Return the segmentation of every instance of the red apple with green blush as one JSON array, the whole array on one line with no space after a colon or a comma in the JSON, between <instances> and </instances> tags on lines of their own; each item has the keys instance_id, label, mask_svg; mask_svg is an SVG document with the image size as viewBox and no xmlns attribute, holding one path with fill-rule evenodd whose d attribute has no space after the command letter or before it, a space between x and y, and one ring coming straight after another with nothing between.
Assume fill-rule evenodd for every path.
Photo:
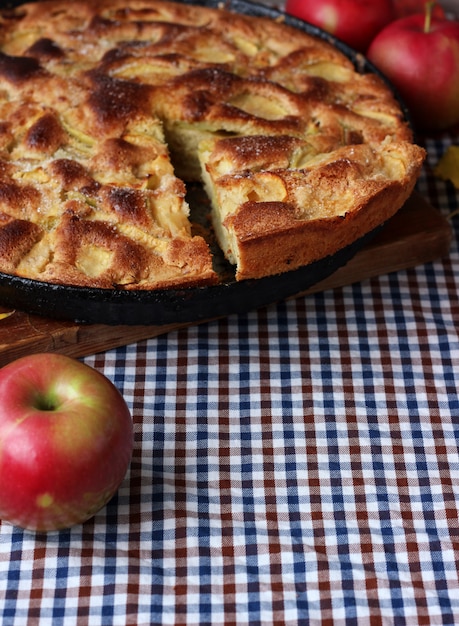
<instances>
[{"instance_id":1,"label":"red apple with green blush","mask_svg":"<svg viewBox=\"0 0 459 626\"><path fill-rule=\"evenodd\" d=\"M286 0L285 9L287 13L304 20L328 32L360 52L365 52L375 35L395 17L395 13L392 0Z\"/></svg>"},{"instance_id":2,"label":"red apple with green blush","mask_svg":"<svg viewBox=\"0 0 459 626\"><path fill-rule=\"evenodd\" d=\"M427 131L445 130L459 123L459 21L437 18L432 12L435 3L426 3L426 15L420 14L412 15L395 21L381 31L373 41L368 51L368 58L392 83L407 104L415 126L418 130Z\"/></svg>"},{"instance_id":3,"label":"red apple with green blush","mask_svg":"<svg viewBox=\"0 0 459 626\"><path fill-rule=\"evenodd\" d=\"M123 396L109 379L93 368L73 358L51 353L43 353L22 357L0 369L0 518L20 527L38 531L52 531L82 523L95 515L114 495L124 478L130 463L133 446L133 429L131 415Z\"/></svg>"}]
</instances>

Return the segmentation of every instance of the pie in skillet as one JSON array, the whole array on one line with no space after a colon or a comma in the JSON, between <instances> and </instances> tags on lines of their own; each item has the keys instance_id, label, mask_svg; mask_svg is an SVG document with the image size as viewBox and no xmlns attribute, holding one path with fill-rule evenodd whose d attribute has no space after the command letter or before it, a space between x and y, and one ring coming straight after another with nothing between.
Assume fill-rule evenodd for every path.
<instances>
[{"instance_id":1,"label":"pie in skillet","mask_svg":"<svg viewBox=\"0 0 459 626\"><path fill-rule=\"evenodd\" d=\"M388 220L403 204L414 188L425 154L415 143L391 90L375 74L360 74L347 57L329 43L274 20L232 13L226 9L152 0L84 0L74 3L61 0L47 0L0 12L0 272L59 284L136 290L202 285L218 282L206 234L191 222L185 187L190 181L201 181L210 200L211 229L239 280L283 273L331 255Z\"/></svg>"}]
</instances>

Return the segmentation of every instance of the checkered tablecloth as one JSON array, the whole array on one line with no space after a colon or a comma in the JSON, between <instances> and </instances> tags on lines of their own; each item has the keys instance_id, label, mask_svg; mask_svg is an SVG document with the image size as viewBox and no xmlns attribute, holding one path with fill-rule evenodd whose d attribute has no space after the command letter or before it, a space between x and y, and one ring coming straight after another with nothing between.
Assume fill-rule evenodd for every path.
<instances>
[{"instance_id":1,"label":"checkered tablecloth","mask_svg":"<svg viewBox=\"0 0 459 626\"><path fill-rule=\"evenodd\" d=\"M459 341L459 216L450 219L457 230L449 257L430 264L179 331L84 359L118 385L132 412L135 425L135 448L131 468L116 497L88 523L62 532L35 535L0 522L0 623L4 626L41 625L135 625L178 624L260 626L288 624L459 624L459 448ZM432 169L448 145L457 139L449 135L427 140L428 158L418 188L445 216L459 209L459 192L433 175Z\"/></svg>"}]
</instances>

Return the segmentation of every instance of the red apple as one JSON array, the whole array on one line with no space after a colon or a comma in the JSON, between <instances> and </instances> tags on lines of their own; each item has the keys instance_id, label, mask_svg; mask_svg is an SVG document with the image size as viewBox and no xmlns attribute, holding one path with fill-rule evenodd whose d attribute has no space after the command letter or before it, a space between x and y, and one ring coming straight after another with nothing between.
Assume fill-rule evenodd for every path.
<instances>
[{"instance_id":1,"label":"red apple","mask_svg":"<svg viewBox=\"0 0 459 626\"><path fill-rule=\"evenodd\" d=\"M425 16L421 14L413 15L394 21L378 34L368 50L368 57L387 77L391 81L407 104L416 127L420 130L441 130L449 128L459 122L459 22L430 16L428 11Z\"/></svg>"},{"instance_id":2,"label":"red apple","mask_svg":"<svg viewBox=\"0 0 459 626\"><path fill-rule=\"evenodd\" d=\"M126 474L131 458L133 443L133 430L130 412L121 394L109 379L89 366L75 359L58 354L42 353L21 358L0 369L0 518L21 527L33 530L46 531L69 527L86 521L105 505L116 492Z\"/></svg>"},{"instance_id":3,"label":"red apple","mask_svg":"<svg viewBox=\"0 0 459 626\"><path fill-rule=\"evenodd\" d=\"M392 0L286 0L286 12L317 26L330 33L356 50L365 52L376 34L395 17Z\"/></svg>"}]
</instances>

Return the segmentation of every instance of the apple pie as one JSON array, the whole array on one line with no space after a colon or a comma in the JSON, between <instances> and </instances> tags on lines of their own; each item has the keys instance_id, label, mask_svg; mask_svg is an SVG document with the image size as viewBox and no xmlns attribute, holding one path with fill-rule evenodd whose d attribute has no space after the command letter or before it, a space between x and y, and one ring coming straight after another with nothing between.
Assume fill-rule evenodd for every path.
<instances>
[{"instance_id":1,"label":"apple pie","mask_svg":"<svg viewBox=\"0 0 459 626\"><path fill-rule=\"evenodd\" d=\"M221 279L214 267L210 241L213 235L239 280L284 273L335 253L385 222L401 207L413 190L424 158L389 87L374 73L361 73L344 54L328 42L274 19L237 14L228 9L154 0L82 0L73 4L63 0L44 0L0 12L0 272L52 283L113 289L156 289L215 284ZM201 183L209 199L209 219L205 229L191 218L186 186Z\"/></svg>"}]
</instances>

